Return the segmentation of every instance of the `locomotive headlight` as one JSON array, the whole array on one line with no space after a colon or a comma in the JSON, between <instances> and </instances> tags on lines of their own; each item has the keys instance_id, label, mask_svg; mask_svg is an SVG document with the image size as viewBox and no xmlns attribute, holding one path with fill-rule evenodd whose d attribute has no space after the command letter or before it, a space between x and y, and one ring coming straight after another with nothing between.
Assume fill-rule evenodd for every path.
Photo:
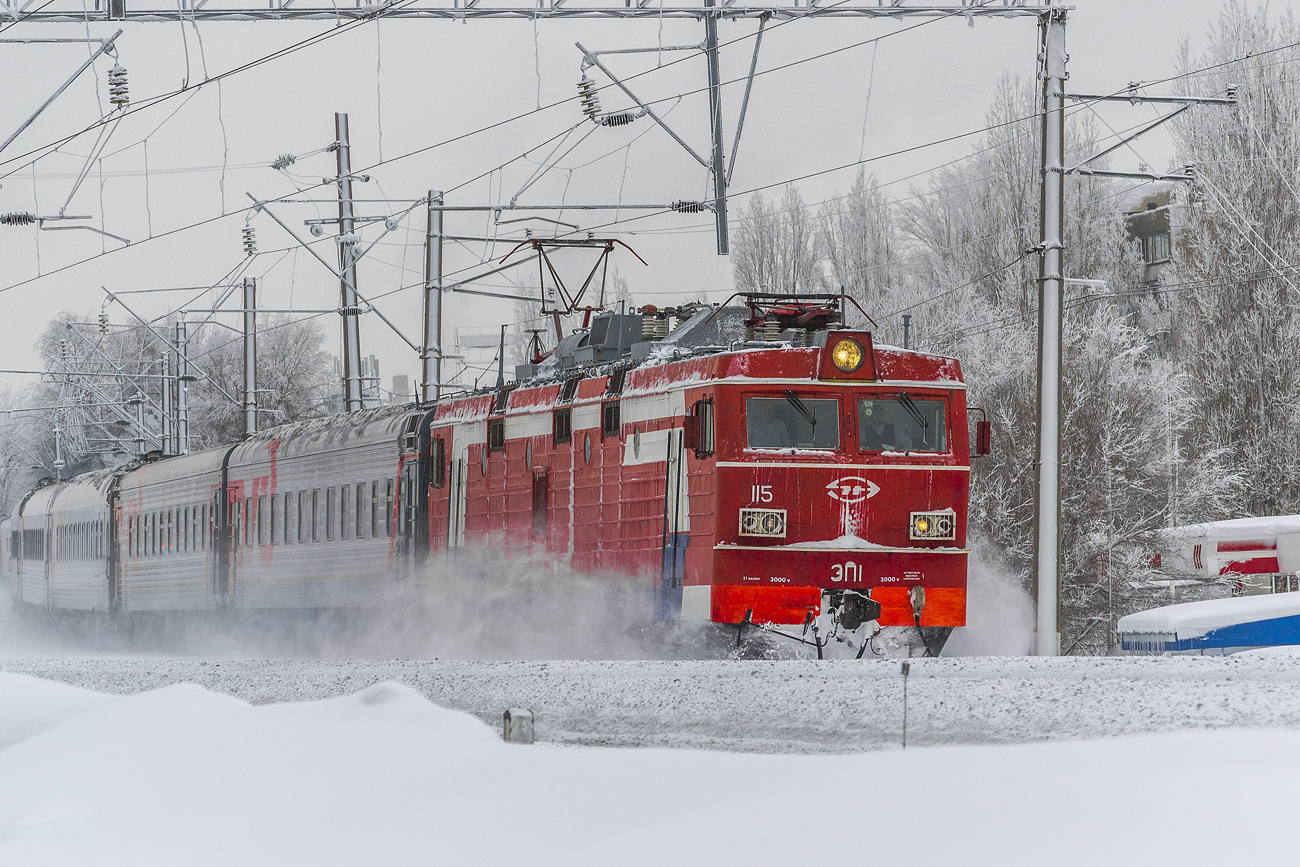
<instances>
[{"instance_id":1,"label":"locomotive headlight","mask_svg":"<svg viewBox=\"0 0 1300 867\"><path fill-rule=\"evenodd\" d=\"M910 516L909 537L913 540L939 540L952 541L956 539L956 519L955 512L951 509L937 512L912 512Z\"/></svg>"},{"instance_id":2,"label":"locomotive headlight","mask_svg":"<svg viewBox=\"0 0 1300 867\"><path fill-rule=\"evenodd\" d=\"M746 536L777 538L785 538L787 525L786 510L742 508L739 515L739 535Z\"/></svg>"},{"instance_id":3,"label":"locomotive headlight","mask_svg":"<svg viewBox=\"0 0 1300 867\"><path fill-rule=\"evenodd\" d=\"M837 369L845 373L853 373L861 367L865 359L865 352L861 343L851 338L842 338L834 345L831 355L832 361Z\"/></svg>"}]
</instances>

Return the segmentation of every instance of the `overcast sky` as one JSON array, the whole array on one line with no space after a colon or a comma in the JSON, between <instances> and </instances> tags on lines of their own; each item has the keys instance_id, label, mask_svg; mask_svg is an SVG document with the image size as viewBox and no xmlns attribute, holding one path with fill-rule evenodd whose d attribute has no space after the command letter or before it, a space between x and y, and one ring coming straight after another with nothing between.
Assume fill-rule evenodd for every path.
<instances>
[{"instance_id":1,"label":"overcast sky","mask_svg":"<svg viewBox=\"0 0 1300 867\"><path fill-rule=\"evenodd\" d=\"M407 201L359 203L358 212L379 217L402 212L431 188L449 189L448 205L508 203L554 145L508 162L581 121L578 103L532 111L574 95L582 61L575 40L594 50L697 45L703 30L695 21L471 22L397 20L365 25L130 116L117 128L66 209L134 243L129 247L86 230L38 233L33 227L0 227L0 299L9 333L0 346L2 368L40 366L31 345L51 316L62 310L98 313L108 290L207 287L243 261L240 238L251 194L263 199L294 193L294 181L268 166L281 153L300 157L290 170L303 186L333 174L333 112L349 112L355 169L383 162L354 196ZM757 77L731 186L733 215L756 188L778 196L783 182L863 159L896 198L925 183L925 172L971 152L974 138L918 147L980 129L1002 72L1034 76L1037 31L1032 18L962 21L801 20L768 27L757 68L762 71L891 33L881 40ZM1078 0L1068 24L1070 90L1103 92L1173 74L1181 41L1199 53L1220 0ZM644 118L626 128L597 130L518 198L527 203L659 203L708 197L707 174L678 144ZM332 28L319 21L124 25L117 51L136 100L177 89ZM650 265L623 254L615 259L639 301L663 305L703 295L719 302L732 291L730 264L716 254L711 215L661 215L602 228L610 213L568 211L559 218L602 235L616 230ZM93 123L107 106L105 75L111 61L101 60L0 156L0 211L59 212L98 135L84 135L32 165L17 156ZM415 210L375 246L361 267L359 286L384 312L418 344L421 297L418 288L393 291L422 280L423 208ZM700 154L708 149L704 64L698 57L658 69L680 53L608 56L620 77L645 72L630 85L644 99L657 101L669 124ZM264 213L252 218L262 252L247 273L264 276L262 306L313 310L338 306L338 282L304 251ZM6 137L87 57L86 45L2 44L7 95L0 105L0 136ZM380 355L384 376L418 373L417 356L372 315L362 323L363 353ZM448 298L448 344L456 327L487 327L511 318L511 304L463 296ZM722 23L724 80L742 78L750 63L755 22ZM1116 154L1113 166L1165 168L1172 155L1169 136L1161 131ZM128 303L148 317L183 304L210 305L214 295L190 291L128 296ZM0 38L109 35L116 25L18 24ZM304 220L337 214L324 187L310 193L326 203L280 204L274 212L306 239ZM799 181L805 199L813 203L849 187L855 168ZM482 244L447 245L447 272L471 268L493 254ZM1151 117L1153 109L1114 105L1104 109L1104 122L1121 130ZM489 227L486 215L449 215L446 232L481 236ZM724 116L729 147L744 85L725 88ZM328 236L314 245L328 261L337 255ZM606 89L604 108L623 108L628 102ZM526 117L471 136L466 134L530 111ZM512 291L504 277L484 281L492 289ZM111 306L113 322L131 321L122 308ZM574 281L584 264L575 256L568 261ZM335 340L338 316L323 318ZM567 138L569 145L591 129L589 123ZM455 143L404 156L460 135ZM206 220L200 228L163 233ZM503 170L466 184L503 163Z\"/></svg>"}]
</instances>

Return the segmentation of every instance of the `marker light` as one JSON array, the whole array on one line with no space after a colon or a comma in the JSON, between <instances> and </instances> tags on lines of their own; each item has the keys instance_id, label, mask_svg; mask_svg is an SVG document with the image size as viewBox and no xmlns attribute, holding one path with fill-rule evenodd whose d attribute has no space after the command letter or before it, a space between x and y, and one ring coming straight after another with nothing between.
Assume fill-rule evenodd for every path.
<instances>
[{"instance_id":1,"label":"marker light","mask_svg":"<svg viewBox=\"0 0 1300 867\"><path fill-rule=\"evenodd\" d=\"M861 367L865 359L865 354L862 344L851 338L843 338L836 343L832 350L832 361L836 368L845 373L853 373Z\"/></svg>"},{"instance_id":2,"label":"marker light","mask_svg":"<svg viewBox=\"0 0 1300 867\"><path fill-rule=\"evenodd\" d=\"M913 540L956 540L956 514L951 510L934 512L912 512L910 516L909 538Z\"/></svg>"}]
</instances>

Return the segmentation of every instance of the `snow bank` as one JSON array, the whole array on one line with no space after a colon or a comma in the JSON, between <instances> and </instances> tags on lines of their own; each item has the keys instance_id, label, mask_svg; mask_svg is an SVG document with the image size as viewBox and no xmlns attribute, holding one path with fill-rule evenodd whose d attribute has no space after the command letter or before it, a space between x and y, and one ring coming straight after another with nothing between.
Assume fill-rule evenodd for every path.
<instances>
[{"instance_id":1,"label":"snow bank","mask_svg":"<svg viewBox=\"0 0 1300 867\"><path fill-rule=\"evenodd\" d=\"M1243 623L1289 617L1300 616L1300 593L1281 593L1197 601L1165 606L1128 615L1118 620L1117 629L1118 633L1153 634L1174 634L1180 639L1196 638L1216 629Z\"/></svg>"},{"instance_id":2,"label":"snow bank","mask_svg":"<svg viewBox=\"0 0 1300 867\"><path fill-rule=\"evenodd\" d=\"M1005 747L958 747L830 756L791 756L506 745L487 727L466 715L436 707L406 687L383 683L343 699L257 707L186 684L114 699L16 675L0 675L0 718L8 731L23 720L29 734L0 748L0 864L27 865L354 865L369 864L698 865L795 863L830 847L845 859L902 863L935 859L965 865L1144 863L1281 863L1294 848L1290 828L1265 810L1236 811L1231 822L1207 822L1193 800L1205 792L1249 791L1257 803L1293 803L1300 792L1300 733L1233 730ZM1113 810L1116 791L1149 790L1154 783L1161 794L1133 809ZM1050 779L1052 798L1025 797Z\"/></svg>"}]
</instances>

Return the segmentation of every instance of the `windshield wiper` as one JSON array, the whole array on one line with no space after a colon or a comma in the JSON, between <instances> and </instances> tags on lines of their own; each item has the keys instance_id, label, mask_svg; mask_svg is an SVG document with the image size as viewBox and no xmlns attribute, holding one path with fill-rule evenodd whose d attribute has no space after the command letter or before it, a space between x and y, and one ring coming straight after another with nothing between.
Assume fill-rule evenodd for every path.
<instances>
[{"instance_id":1,"label":"windshield wiper","mask_svg":"<svg viewBox=\"0 0 1300 867\"><path fill-rule=\"evenodd\" d=\"M802 401L793 391L788 390L784 393L786 398L809 424L815 429L816 423L816 419L814 415Z\"/></svg>"},{"instance_id":2,"label":"windshield wiper","mask_svg":"<svg viewBox=\"0 0 1300 867\"><path fill-rule=\"evenodd\" d=\"M928 428L928 424L923 414L916 405L912 398L905 393L900 392L897 396L900 402L920 425L923 433L923 441L929 441L925 436Z\"/></svg>"}]
</instances>

